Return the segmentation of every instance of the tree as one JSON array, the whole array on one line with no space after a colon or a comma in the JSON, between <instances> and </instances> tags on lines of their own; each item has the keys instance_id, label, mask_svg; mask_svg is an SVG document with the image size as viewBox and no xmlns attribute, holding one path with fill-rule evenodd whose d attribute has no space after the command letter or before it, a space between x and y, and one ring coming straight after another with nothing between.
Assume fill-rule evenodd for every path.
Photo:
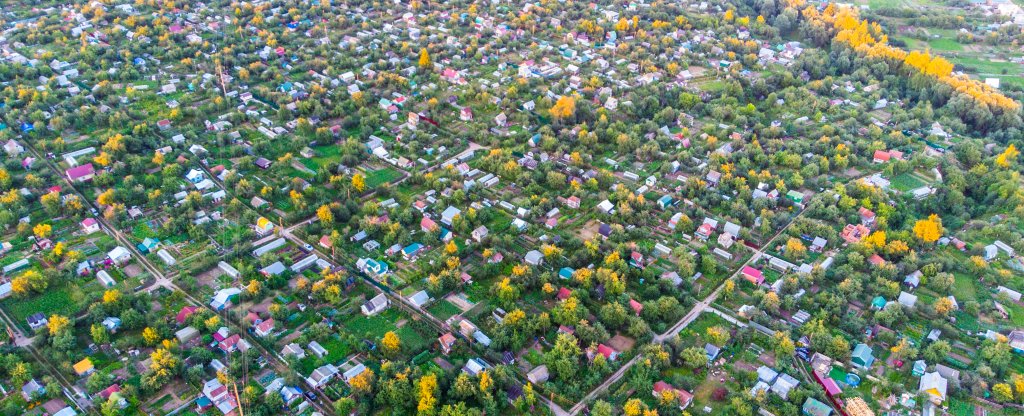
<instances>
[{"instance_id":1,"label":"tree","mask_svg":"<svg viewBox=\"0 0 1024 416\"><path fill-rule=\"evenodd\" d=\"M918 220L913 227L913 231L916 237L925 243L932 243L938 240L942 236L943 230L941 220L936 214L932 214L926 219Z\"/></svg>"},{"instance_id":2,"label":"tree","mask_svg":"<svg viewBox=\"0 0 1024 416\"><path fill-rule=\"evenodd\" d=\"M935 301L934 306L935 312L942 316L945 316L952 312L954 306L952 301L947 297L940 297Z\"/></svg>"},{"instance_id":3,"label":"tree","mask_svg":"<svg viewBox=\"0 0 1024 416\"><path fill-rule=\"evenodd\" d=\"M155 345L160 339L159 335L156 330L151 327L146 327L142 332L143 340L149 345Z\"/></svg>"},{"instance_id":4,"label":"tree","mask_svg":"<svg viewBox=\"0 0 1024 416\"><path fill-rule=\"evenodd\" d=\"M720 347L725 345L728 341L730 337L729 331L725 329L720 326L714 326L707 328L706 333L711 343Z\"/></svg>"},{"instance_id":5,"label":"tree","mask_svg":"<svg viewBox=\"0 0 1024 416\"><path fill-rule=\"evenodd\" d=\"M93 324L90 328L90 334L94 343L100 345L104 344L109 343L109 334L107 330L103 325L97 324Z\"/></svg>"},{"instance_id":6,"label":"tree","mask_svg":"<svg viewBox=\"0 0 1024 416\"><path fill-rule=\"evenodd\" d=\"M805 245L797 238L789 238L786 243L786 253L790 258L797 259L802 259L806 254L807 249Z\"/></svg>"},{"instance_id":7,"label":"tree","mask_svg":"<svg viewBox=\"0 0 1024 416\"><path fill-rule=\"evenodd\" d=\"M40 223L33 227L33 232L36 237L40 239L45 239L51 234L52 230L52 226L44 223Z\"/></svg>"},{"instance_id":8,"label":"tree","mask_svg":"<svg viewBox=\"0 0 1024 416\"><path fill-rule=\"evenodd\" d=\"M1000 167L1005 168L1009 167L1012 162L1016 159L1020 152L1016 148L1014 144L1010 144L995 160L996 165Z\"/></svg>"},{"instance_id":9,"label":"tree","mask_svg":"<svg viewBox=\"0 0 1024 416\"><path fill-rule=\"evenodd\" d=\"M325 226L330 226L332 223L333 225L334 217L333 213L328 205L323 205L318 208L316 213L318 218Z\"/></svg>"},{"instance_id":10,"label":"tree","mask_svg":"<svg viewBox=\"0 0 1024 416\"><path fill-rule=\"evenodd\" d=\"M437 398L436 396L438 387L437 380L437 376L433 374L428 374L420 378L417 383L418 398L417 413L420 415L430 415L434 414L436 410Z\"/></svg>"},{"instance_id":11,"label":"tree","mask_svg":"<svg viewBox=\"0 0 1024 416\"><path fill-rule=\"evenodd\" d=\"M361 193L366 189L366 185L365 178L361 173L357 173L352 176L351 182L352 186L356 191Z\"/></svg>"},{"instance_id":12,"label":"tree","mask_svg":"<svg viewBox=\"0 0 1024 416\"><path fill-rule=\"evenodd\" d=\"M432 62L429 53L426 48L422 48L419 54L419 60L418 62L420 67L424 69L428 69L432 66Z\"/></svg>"},{"instance_id":13,"label":"tree","mask_svg":"<svg viewBox=\"0 0 1024 416\"><path fill-rule=\"evenodd\" d=\"M995 384L992 388L992 391L994 399L999 402L1011 402L1013 399L1013 393L1011 388L1009 384L1004 383Z\"/></svg>"},{"instance_id":14,"label":"tree","mask_svg":"<svg viewBox=\"0 0 1024 416\"><path fill-rule=\"evenodd\" d=\"M545 361L551 371L556 378L564 380L570 380L579 375L578 370L579 358L581 351L576 339L572 334L560 333L556 339L554 347L544 355Z\"/></svg>"},{"instance_id":15,"label":"tree","mask_svg":"<svg viewBox=\"0 0 1024 416\"><path fill-rule=\"evenodd\" d=\"M401 340L394 331L388 331L383 337L381 343L382 352L386 358L392 359L396 357L401 350Z\"/></svg>"},{"instance_id":16,"label":"tree","mask_svg":"<svg viewBox=\"0 0 1024 416\"><path fill-rule=\"evenodd\" d=\"M66 330L70 330L70 319L64 316L55 314L51 315L47 322L47 326L50 337L55 337L59 335Z\"/></svg>"},{"instance_id":17,"label":"tree","mask_svg":"<svg viewBox=\"0 0 1024 416\"><path fill-rule=\"evenodd\" d=\"M683 350L679 354L679 358L681 359L685 366L691 369L696 369L707 365L708 359L707 355L703 348L695 347L690 347Z\"/></svg>"},{"instance_id":18,"label":"tree","mask_svg":"<svg viewBox=\"0 0 1024 416\"><path fill-rule=\"evenodd\" d=\"M575 100L572 96L564 95L559 97L554 106L551 107L550 112L551 116L557 119L565 119L573 116L575 112L576 106Z\"/></svg>"},{"instance_id":19,"label":"tree","mask_svg":"<svg viewBox=\"0 0 1024 416\"><path fill-rule=\"evenodd\" d=\"M372 390L373 386L374 372L368 368L361 373L351 379L349 384L352 388L354 393L358 395L364 395L369 394Z\"/></svg>"},{"instance_id":20,"label":"tree","mask_svg":"<svg viewBox=\"0 0 1024 416\"><path fill-rule=\"evenodd\" d=\"M937 362L944 359L952 352L952 348L948 342L944 340L939 340L932 343L925 347L922 353L923 357L928 361L933 362Z\"/></svg>"}]
</instances>

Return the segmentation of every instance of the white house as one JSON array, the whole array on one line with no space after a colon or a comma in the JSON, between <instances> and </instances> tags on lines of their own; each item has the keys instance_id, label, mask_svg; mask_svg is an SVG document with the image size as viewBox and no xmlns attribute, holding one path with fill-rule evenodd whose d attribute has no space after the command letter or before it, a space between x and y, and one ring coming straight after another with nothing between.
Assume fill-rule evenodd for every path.
<instances>
[{"instance_id":1,"label":"white house","mask_svg":"<svg viewBox=\"0 0 1024 416\"><path fill-rule=\"evenodd\" d=\"M118 265L122 265L127 262L131 259L131 253L125 248L121 246L117 246L109 252L107 256L110 261L114 264Z\"/></svg>"}]
</instances>

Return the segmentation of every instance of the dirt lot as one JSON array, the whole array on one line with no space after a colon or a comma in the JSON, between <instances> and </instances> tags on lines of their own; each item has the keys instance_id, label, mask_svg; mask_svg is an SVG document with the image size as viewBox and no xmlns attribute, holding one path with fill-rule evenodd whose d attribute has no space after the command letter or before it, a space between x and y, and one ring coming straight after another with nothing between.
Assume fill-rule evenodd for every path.
<instances>
[{"instance_id":1,"label":"dirt lot","mask_svg":"<svg viewBox=\"0 0 1024 416\"><path fill-rule=\"evenodd\" d=\"M123 267L123 271L125 275L131 278L137 277L143 273L143 269L137 263L131 263Z\"/></svg>"},{"instance_id":2,"label":"dirt lot","mask_svg":"<svg viewBox=\"0 0 1024 416\"><path fill-rule=\"evenodd\" d=\"M609 346L620 352L623 352L631 350L635 343L635 340L620 334L617 334L608 341Z\"/></svg>"},{"instance_id":3,"label":"dirt lot","mask_svg":"<svg viewBox=\"0 0 1024 416\"><path fill-rule=\"evenodd\" d=\"M598 234L598 230L600 226L600 222L596 220L591 220L584 225L579 231L579 235L582 240L589 241L595 238Z\"/></svg>"},{"instance_id":4,"label":"dirt lot","mask_svg":"<svg viewBox=\"0 0 1024 416\"><path fill-rule=\"evenodd\" d=\"M222 275L223 271L218 267L215 266L209 270L197 276L197 281L200 286L205 286L210 287L216 289L221 285L216 281L218 277Z\"/></svg>"}]
</instances>

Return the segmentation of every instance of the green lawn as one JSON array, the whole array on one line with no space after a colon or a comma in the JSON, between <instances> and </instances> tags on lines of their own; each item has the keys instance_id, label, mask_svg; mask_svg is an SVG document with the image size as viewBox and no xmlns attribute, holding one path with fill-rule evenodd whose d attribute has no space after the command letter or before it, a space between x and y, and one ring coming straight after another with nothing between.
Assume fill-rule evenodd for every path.
<instances>
[{"instance_id":1,"label":"green lawn","mask_svg":"<svg viewBox=\"0 0 1024 416\"><path fill-rule=\"evenodd\" d=\"M953 292L952 292L959 302L978 300L978 294L974 282L976 279L966 274L957 272L953 274L955 278Z\"/></svg>"},{"instance_id":2,"label":"green lawn","mask_svg":"<svg viewBox=\"0 0 1024 416\"><path fill-rule=\"evenodd\" d=\"M443 321L461 312L461 309L443 298L442 300L429 307L428 310L432 315Z\"/></svg>"},{"instance_id":3,"label":"green lawn","mask_svg":"<svg viewBox=\"0 0 1024 416\"><path fill-rule=\"evenodd\" d=\"M892 178L891 183L893 188L901 192L905 192L924 186L926 183L912 173L904 173Z\"/></svg>"},{"instance_id":4,"label":"green lawn","mask_svg":"<svg viewBox=\"0 0 1024 416\"><path fill-rule=\"evenodd\" d=\"M389 167L373 171L366 171L366 187L371 189L396 180L401 178L402 174L397 170Z\"/></svg>"},{"instance_id":5,"label":"green lawn","mask_svg":"<svg viewBox=\"0 0 1024 416\"><path fill-rule=\"evenodd\" d=\"M74 315L79 309L75 302L72 301L70 291L67 287L60 287L58 288L51 288L38 295L27 298L20 298L12 297L0 302L0 307L4 308L18 324L27 327L26 318L34 313L41 312L48 316L55 314L70 316Z\"/></svg>"},{"instance_id":6,"label":"green lawn","mask_svg":"<svg viewBox=\"0 0 1024 416\"><path fill-rule=\"evenodd\" d=\"M376 341L382 338L385 333L396 329L395 323L404 316L395 308L391 308L377 315L369 317L360 314L354 316L344 323L345 328L356 336L363 337Z\"/></svg>"}]
</instances>

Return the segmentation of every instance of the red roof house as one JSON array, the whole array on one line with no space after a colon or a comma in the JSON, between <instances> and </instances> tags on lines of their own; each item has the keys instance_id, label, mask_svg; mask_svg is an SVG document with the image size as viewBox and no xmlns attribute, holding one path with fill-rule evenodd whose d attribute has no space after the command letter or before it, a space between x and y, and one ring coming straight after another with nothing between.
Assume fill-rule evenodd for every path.
<instances>
[{"instance_id":1,"label":"red roof house","mask_svg":"<svg viewBox=\"0 0 1024 416\"><path fill-rule=\"evenodd\" d=\"M191 316L199 307L191 306L185 306L180 310L175 319L178 325L183 325L190 315Z\"/></svg>"},{"instance_id":2,"label":"red roof house","mask_svg":"<svg viewBox=\"0 0 1024 416\"><path fill-rule=\"evenodd\" d=\"M87 164L67 169L66 172L68 179L79 182L87 181L91 179L95 176L95 169L91 163L87 163Z\"/></svg>"},{"instance_id":3,"label":"red roof house","mask_svg":"<svg viewBox=\"0 0 1024 416\"><path fill-rule=\"evenodd\" d=\"M643 305L639 302L634 299L630 299L629 301L629 305L630 307L635 313L638 317L640 315L643 309Z\"/></svg>"},{"instance_id":4,"label":"red roof house","mask_svg":"<svg viewBox=\"0 0 1024 416\"><path fill-rule=\"evenodd\" d=\"M561 288L560 288L556 296L557 300L563 301L571 297L571 292L568 288L563 287Z\"/></svg>"},{"instance_id":5,"label":"red roof house","mask_svg":"<svg viewBox=\"0 0 1024 416\"><path fill-rule=\"evenodd\" d=\"M743 278L752 283L756 285L761 285L764 281L763 272L748 265L743 267L741 274Z\"/></svg>"}]
</instances>

